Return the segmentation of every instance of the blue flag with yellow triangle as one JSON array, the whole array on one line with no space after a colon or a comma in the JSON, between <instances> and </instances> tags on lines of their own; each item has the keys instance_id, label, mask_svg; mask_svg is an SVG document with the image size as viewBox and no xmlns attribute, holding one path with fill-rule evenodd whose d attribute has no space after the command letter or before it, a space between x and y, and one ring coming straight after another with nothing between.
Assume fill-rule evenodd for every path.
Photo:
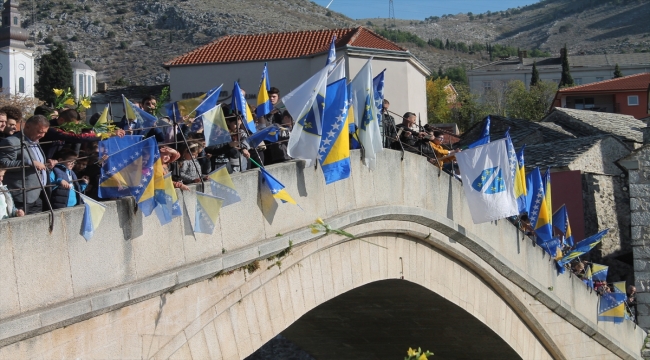
<instances>
[{"instance_id":1,"label":"blue flag with yellow triangle","mask_svg":"<svg viewBox=\"0 0 650 360\"><path fill-rule=\"evenodd\" d=\"M554 227L560 231L564 236L564 243L572 248L574 246L574 242L569 220L568 212L564 203L553 215L552 222Z\"/></svg>"},{"instance_id":2,"label":"blue flag with yellow triangle","mask_svg":"<svg viewBox=\"0 0 650 360\"><path fill-rule=\"evenodd\" d=\"M215 228L217 224L219 213L223 203L223 199L214 196L199 192L195 192L197 198L195 217L194 232L197 233L213 234Z\"/></svg>"},{"instance_id":3,"label":"blue flag with yellow triangle","mask_svg":"<svg viewBox=\"0 0 650 360\"><path fill-rule=\"evenodd\" d=\"M156 126L158 119L153 115L147 112L139 107L135 105L122 94L125 111L125 117L129 120L135 120L136 124L136 128L150 128Z\"/></svg>"},{"instance_id":4,"label":"blue flag with yellow triangle","mask_svg":"<svg viewBox=\"0 0 650 360\"><path fill-rule=\"evenodd\" d=\"M255 148L263 141L272 142L277 142L279 138L280 127L279 124L272 124L265 128L260 130L248 138L247 141L250 147Z\"/></svg>"},{"instance_id":5,"label":"blue flag with yellow triangle","mask_svg":"<svg viewBox=\"0 0 650 360\"><path fill-rule=\"evenodd\" d=\"M517 202L520 214L528 211L527 204L527 187L525 167L524 156L525 143L520 150L516 153L517 165L516 163L515 182L515 195Z\"/></svg>"},{"instance_id":6,"label":"blue flag with yellow triangle","mask_svg":"<svg viewBox=\"0 0 650 360\"><path fill-rule=\"evenodd\" d=\"M153 197L153 187L149 187L152 182L154 174L154 164L159 158L158 147L155 138L151 137L142 141L109 156L103 163L99 182L98 195L101 198L117 198L130 195L134 196L138 204L143 197L146 199Z\"/></svg>"},{"instance_id":7,"label":"blue flag with yellow triangle","mask_svg":"<svg viewBox=\"0 0 650 360\"><path fill-rule=\"evenodd\" d=\"M543 241L548 241L553 238L553 234L551 221L550 202L550 174L548 170L543 181L539 168L535 168L532 172L532 188L533 196L531 206L531 210L529 214L531 225L535 231L536 235Z\"/></svg>"},{"instance_id":8,"label":"blue flag with yellow triangle","mask_svg":"<svg viewBox=\"0 0 650 360\"><path fill-rule=\"evenodd\" d=\"M229 173L228 173L226 165L223 165L208 174L212 195L223 199L223 207L242 201L237 191Z\"/></svg>"},{"instance_id":9,"label":"blue flag with yellow triangle","mask_svg":"<svg viewBox=\"0 0 650 360\"><path fill-rule=\"evenodd\" d=\"M280 200L284 203L289 203L297 205L296 201L291 197L285 189L284 185L277 180L262 167L260 169L263 181L268 187L273 197Z\"/></svg>"},{"instance_id":10,"label":"blue flag with yellow triangle","mask_svg":"<svg viewBox=\"0 0 650 360\"><path fill-rule=\"evenodd\" d=\"M143 135L126 135L122 137L115 136L104 140L99 141L98 146L98 150L100 157L104 155L110 156L115 153L139 142L142 141Z\"/></svg>"},{"instance_id":11,"label":"blue flag with yellow triangle","mask_svg":"<svg viewBox=\"0 0 650 360\"><path fill-rule=\"evenodd\" d=\"M78 194L80 195L85 207L83 220L82 221L82 236L88 241L92 238L101 221L106 210L106 206L82 194Z\"/></svg>"},{"instance_id":12,"label":"blue flag with yellow triangle","mask_svg":"<svg viewBox=\"0 0 650 360\"><path fill-rule=\"evenodd\" d=\"M607 321L617 323L622 323L624 320L626 315L625 306L626 297L625 281L613 283L613 292L605 292L599 299L598 321Z\"/></svg>"},{"instance_id":13,"label":"blue flag with yellow triangle","mask_svg":"<svg viewBox=\"0 0 650 360\"><path fill-rule=\"evenodd\" d=\"M218 105L202 114L204 133L206 146L213 146L228 143L232 141L230 133L228 129L222 107L221 105Z\"/></svg>"},{"instance_id":14,"label":"blue flag with yellow triangle","mask_svg":"<svg viewBox=\"0 0 650 360\"><path fill-rule=\"evenodd\" d=\"M241 89L237 81L235 81L233 90L232 95L231 105L231 109L238 111L241 115L243 123L251 134L255 133L256 129L255 122L247 102L244 95L242 94Z\"/></svg>"},{"instance_id":15,"label":"blue flag with yellow triangle","mask_svg":"<svg viewBox=\"0 0 650 360\"><path fill-rule=\"evenodd\" d=\"M472 148L483 145L488 144L490 141L490 131L491 121L490 116L486 116L488 117L484 120L483 129L482 127L481 137L476 141L468 145L468 148Z\"/></svg>"},{"instance_id":16,"label":"blue flag with yellow triangle","mask_svg":"<svg viewBox=\"0 0 650 360\"><path fill-rule=\"evenodd\" d=\"M175 122L179 123L183 122L185 117L197 117L196 112L197 108L203 103L206 98L206 93L194 98L185 99L169 103L164 105L165 110L168 117ZM218 99L219 94L216 94ZM210 105L207 103L206 107Z\"/></svg>"},{"instance_id":17,"label":"blue flag with yellow triangle","mask_svg":"<svg viewBox=\"0 0 650 360\"><path fill-rule=\"evenodd\" d=\"M558 267L562 267L566 264L577 258L582 255L588 252L601 242L602 238L606 235L609 229L606 229L602 231L585 239L577 244L575 249L567 254L562 259L558 261Z\"/></svg>"},{"instance_id":18,"label":"blue flag with yellow triangle","mask_svg":"<svg viewBox=\"0 0 650 360\"><path fill-rule=\"evenodd\" d=\"M257 103L256 114L258 118L270 113L274 109L270 99L268 92L271 86L268 76L268 71L267 64L265 63L259 88L257 96Z\"/></svg>"},{"instance_id":19,"label":"blue flag with yellow triangle","mask_svg":"<svg viewBox=\"0 0 650 360\"><path fill-rule=\"evenodd\" d=\"M326 184L345 179L350 177L350 151L348 131L348 125L353 114L349 111L348 97L346 79L341 79L327 86L327 93L330 95L326 98L323 122L323 134L320 145L318 157L325 178Z\"/></svg>"},{"instance_id":20,"label":"blue flag with yellow triangle","mask_svg":"<svg viewBox=\"0 0 650 360\"><path fill-rule=\"evenodd\" d=\"M172 179L171 173L169 173L164 175L162 180L163 184L155 186L155 201L156 203L155 212L162 226L171 222L173 218L183 215ZM156 179L155 181L161 181Z\"/></svg>"},{"instance_id":21,"label":"blue flag with yellow triangle","mask_svg":"<svg viewBox=\"0 0 650 360\"><path fill-rule=\"evenodd\" d=\"M158 203L157 204L156 191L164 191L165 187L164 175L165 175L164 169L158 151L156 151L157 159L154 161L152 173L153 178L145 188L145 190L138 203L141 211L146 217L152 214Z\"/></svg>"},{"instance_id":22,"label":"blue flag with yellow triangle","mask_svg":"<svg viewBox=\"0 0 650 360\"><path fill-rule=\"evenodd\" d=\"M592 263L592 275L593 281L599 281L606 282L607 275L608 271L608 266L603 265L594 263Z\"/></svg>"}]
</instances>

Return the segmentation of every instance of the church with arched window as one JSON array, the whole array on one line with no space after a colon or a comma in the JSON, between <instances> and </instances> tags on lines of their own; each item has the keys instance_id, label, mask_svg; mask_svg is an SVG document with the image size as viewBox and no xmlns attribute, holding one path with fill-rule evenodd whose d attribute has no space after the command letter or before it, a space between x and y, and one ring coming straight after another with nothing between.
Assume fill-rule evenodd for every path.
<instances>
[{"instance_id":1,"label":"church with arched window","mask_svg":"<svg viewBox=\"0 0 650 360\"><path fill-rule=\"evenodd\" d=\"M35 72L33 52L25 46L25 42L28 38L28 32L21 27L21 18L18 9L19 4L18 0L7 0L1 13L2 25L0 28L0 88L3 93L33 97L34 93Z\"/></svg>"}]
</instances>

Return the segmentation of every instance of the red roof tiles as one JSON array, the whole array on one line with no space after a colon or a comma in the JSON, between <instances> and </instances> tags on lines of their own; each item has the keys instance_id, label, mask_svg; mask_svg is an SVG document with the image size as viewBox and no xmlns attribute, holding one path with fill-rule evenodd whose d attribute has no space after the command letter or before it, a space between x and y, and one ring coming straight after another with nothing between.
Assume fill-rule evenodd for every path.
<instances>
[{"instance_id":1,"label":"red roof tiles","mask_svg":"<svg viewBox=\"0 0 650 360\"><path fill-rule=\"evenodd\" d=\"M333 29L309 31L225 36L165 63L164 66L190 65L199 64L266 60L296 58L328 52L332 37L336 35L336 48L346 45L367 48L397 51L407 51L394 43L363 27L343 29Z\"/></svg>"},{"instance_id":2,"label":"red roof tiles","mask_svg":"<svg viewBox=\"0 0 650 360\"><path fill-rule=\"evenodd\" d=\"M650 84L650 73L642 73L633 75L582 85L560 89L557 93L565 94L569 93L598 92L620 91L639 90L647 90Z\"/></svg>"}]
</instances>

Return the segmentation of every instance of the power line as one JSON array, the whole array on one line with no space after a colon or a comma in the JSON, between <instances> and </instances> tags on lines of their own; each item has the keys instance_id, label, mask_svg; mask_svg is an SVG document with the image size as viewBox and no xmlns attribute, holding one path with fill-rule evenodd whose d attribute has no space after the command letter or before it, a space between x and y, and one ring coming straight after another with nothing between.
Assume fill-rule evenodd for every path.
<instances>
[{"instance_id":1,"label":"power line","mask_svg":"<svg viewBox=\"0 0 650 360\"><path fill-rule=\"evenodd\" d=\"M392 24L395 25L395 19L394 4L393 0L389 0L389 21L393 20L392 21Z\"/></svg>"}]
</instances>

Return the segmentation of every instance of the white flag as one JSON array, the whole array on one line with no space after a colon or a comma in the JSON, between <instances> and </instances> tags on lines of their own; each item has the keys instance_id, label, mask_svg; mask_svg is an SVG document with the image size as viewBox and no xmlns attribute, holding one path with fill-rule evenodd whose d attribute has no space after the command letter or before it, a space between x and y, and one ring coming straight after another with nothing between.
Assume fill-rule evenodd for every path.
<instances>
[{"instance_id":1,"label":"white flag","mask_svg":"<svg viewBox=\"0 0 650 360\"><path fill-rule=\"evenodd\" d=\"M291 133L287 148L289 156L299 159L304 159L307 167L317 159L322 133L322 119L326 94L327 76L330 65L325 67L291 92L283 97L282 101L288 111L294 118L295 124Z\"/></svg>"},{"instance_id":2,"label":"white flag","mask_svg":"<svg viewBox=\"0 0 650 360\"><path fill-rule=\"evenodd\" d=\"M374 92L371 57L349 85L350 99L353 105L355 120L359 133L359 141L363 147L364 163L371 170L375 168L376 164L376 153L383 150L382 138L380 133L378 113L374 100Z\"/></svg>"},{"instance_id":3,"label":"white flag","mask_svg":"<svg viewBox=\"0 0 650 360\"><path fill-rule=\"evenodd\" d=\"M506 138L494 142L458 153L456 157L461 174L464 189L472 217L475 224L483 223L508 217L518 215L518 207L515 197L512 174L507 151Z\"/></svg>"},{"instance_id":4,"label":"white flag","mask_svg":"<svg viewBox=\"0 0 650 360\"><path fill-rule=\"evenodd\" d=\"M328 75L327 85L329 85L341 79L346 78L345 63L345 58L341 58L340 60L335 63L330 64L330 66L334 66L329 70Z\"/></svg>"}]
</instances>

